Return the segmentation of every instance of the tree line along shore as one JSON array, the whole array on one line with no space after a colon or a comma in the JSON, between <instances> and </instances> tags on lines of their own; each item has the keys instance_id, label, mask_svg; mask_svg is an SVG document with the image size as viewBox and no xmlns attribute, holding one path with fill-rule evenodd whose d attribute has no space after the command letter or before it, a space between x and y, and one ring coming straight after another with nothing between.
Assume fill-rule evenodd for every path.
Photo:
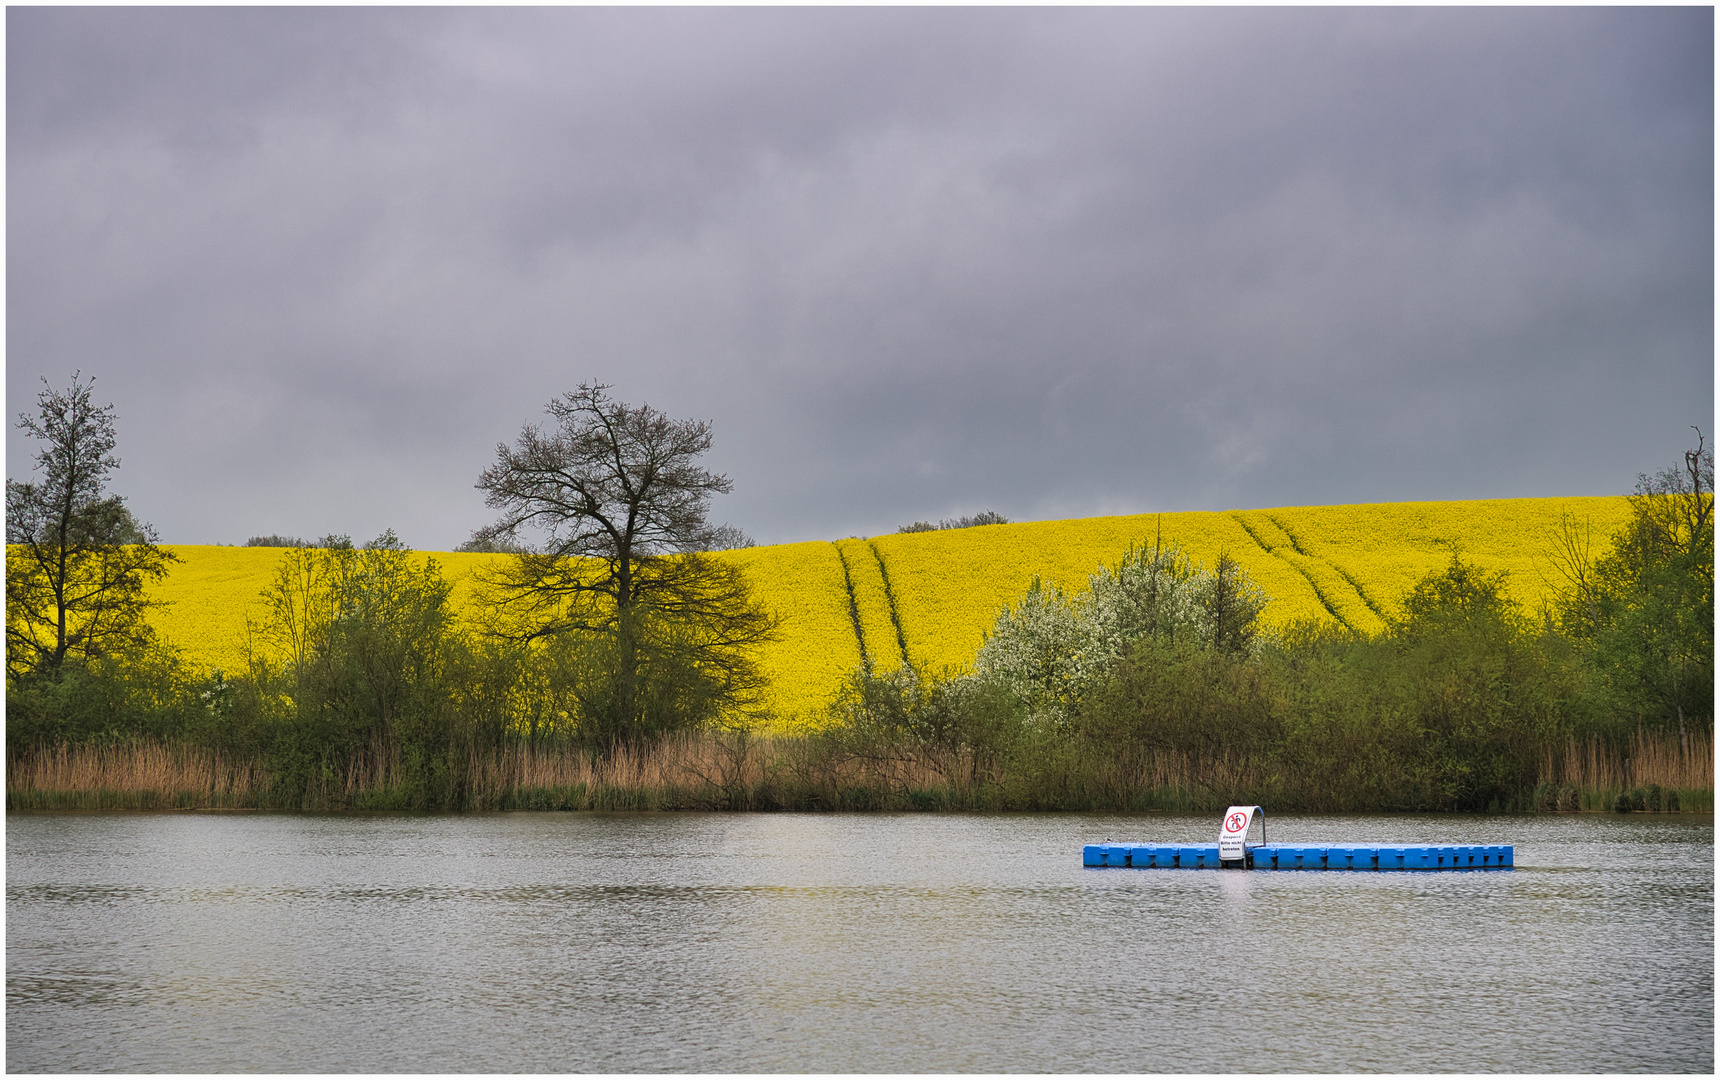
<instances>
[{"instance_id":1,"label":"tree line along shore","mask_svg":"<svg viewBox=\"0 0 1720 1080\"><path fill-rule=\"evenodd\" d=\"M994 514L830 546L841 573L834 620L849 645L821 662L837 669L785 710L780 685L800 612L773 603L737 530L708 521L709 501L730 482L699 465L711 428L612 399L603 385L586 384L550 404L551 424L527 427L478 478L497 519L465 545L484 557L457 590L438 560L409 551L391 532L361 545L339 536L282 548L258 598L243 663L212 672L156 633L158 590L180 560L109 491L115 420L76 378L68 391L46 387L22 425L41 445L32 482L8 481L8 808L1207 810L1251 800L1285 811L1703 811L1712 810L1712 455L1700 438L1681 464L1643 477L1606 528L1566 510L1533 539L1544 556L1539 605L1525 605L1511 573L1460 550L1436 566L1367 577L1365 560L1313 542L1301 518L1259 511L1227 518L1251 546L1207 550L1143 528L1085 579L1036 573L991 608L958 662L939 652L938 580L963 576L901 555L936 531L946 556L1022 535ZM1300 579L1321 610L1287 616L1258 580L1262 566Z\"/></svg>"}]
</instances>

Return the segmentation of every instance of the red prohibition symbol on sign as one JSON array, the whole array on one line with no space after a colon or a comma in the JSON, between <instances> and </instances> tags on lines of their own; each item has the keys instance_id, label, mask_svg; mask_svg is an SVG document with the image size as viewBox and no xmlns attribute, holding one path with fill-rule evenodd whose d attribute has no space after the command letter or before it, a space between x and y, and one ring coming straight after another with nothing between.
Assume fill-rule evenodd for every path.
<instances>
[{"instance_id":1,"label":"red prohibition symbol on sign","mask_svg":"<svg viewBox=\"0 0 1720 1080\"><path fill-rule=\"evenodd\" d=\"M1227 832L1237 832L1241 831L1245 828L1247 821L1247 817L1241 813L1233 813L1227 818L1225 828Z\"/></svg>"}]
</instances>

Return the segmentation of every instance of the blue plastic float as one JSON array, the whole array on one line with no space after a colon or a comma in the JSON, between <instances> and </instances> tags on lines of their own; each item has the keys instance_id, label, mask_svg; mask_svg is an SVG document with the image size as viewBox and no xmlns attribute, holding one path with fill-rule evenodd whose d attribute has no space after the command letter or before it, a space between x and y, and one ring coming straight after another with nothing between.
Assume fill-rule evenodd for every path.
<instances>
[{"instance_id":1,"label":"blue plastic float","mask_svg":"<svg viewBox=\"0 0 1720 1080\"><path fill-rule=\"evenodd\" d=\"M1263 809L1259 807L1233 806L1225 812L1219 843L1207 845L1088 844L1083 849L1083 866L1171 869L1377 870L1511 870L1514 856L1512 845L1443 845L1433 846L1321 845L1317 846L1266 844Z\"/></svg>"}]
</instances>

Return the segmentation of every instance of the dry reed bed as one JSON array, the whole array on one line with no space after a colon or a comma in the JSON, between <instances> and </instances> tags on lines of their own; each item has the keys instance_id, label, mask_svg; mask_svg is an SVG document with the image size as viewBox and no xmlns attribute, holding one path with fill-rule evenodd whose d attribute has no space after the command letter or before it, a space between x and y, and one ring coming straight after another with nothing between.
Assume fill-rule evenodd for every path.
<instances>
[{"instance_id":1,"label":"dry reed bed","mask_svg":"<svg viewBox=\"0 0 1720 1080\"><path fill-rule=\"evenodd\" d=\"M915 805L914 793L945 791L944 805L963 804L961 797L992 776L973 761L971 755L884 754L869 756L835 753L794 737L755 736L749 733L707 733L670 739L648 747L620 749L611 759L597 760L572 748L518 746L473 762L472 801L474 808L669 809L870 809Z\"/></svg>"},{"instance_id":2,"label":"dry reed bed","mask_svg":"<svg viewBox=\"0 0 1720 1080\"><path fill-rule=\"evenodd\" d=\"M56 746L14 758L9 755L7 765L7 808L144 809L175 808L233 808L257 805L270 788L270 776L253 764L229 761L220 753L197 747L134 742L108 745Z\"/></svg>"},{"instance_id":3,"label":"dry reed bed","mask_svg":"<svg viewBox=\"0 0 1720 1080\"><path fill-rule=\"evenodd\" d=\"M621 752L601 761L571 747L521 745L466 760L455 805L474 810L531 809L633 810L664 809L1027 809L1086 808L1200 810L1222 808L1232 792L1263 790L1260 763L1225 758L1197 763L1175 754L1108 761L1058 780L1040 779L1033 790L1013 787L996 763L972 755L904 751L852 754L803 738L758 736L742 733L699 733ZM8 809L282 808L265 769L199 747L127 742L114 745L59 746L7 759ZM1541 768L1542 808L1606 810L1619 793L1652 784L1680 792L1685 810L1711 810L1714 766L1712 739L1706 732L1685 739L1639 734L1621 754L1595 743L1568 742L1562 752L1548 751ZM293 808L409 808L421 804L396 760L375 758L350 770Z\"/></svg>"},{"instance_id":4,"label":"dry reed bed","mask_svg":"<svg viewBox=\"0 0 1720 1080\"><path fill-rule=\"evenodd\" d=\"M1711 734L1699 731L1681 738L1675 735L1650 735L1639 731L1622 753L1610 751L1594 739L1587 742L1569 741L1560 755L1550 749L1542 763L1540 779L1544 788L1564 789L1567 799L1577 803L1571 809L1611 809L1617 794L1651 785L1680 792L1688 809L1711 809L1715 762Z\"/></svg>"}]
</instances>

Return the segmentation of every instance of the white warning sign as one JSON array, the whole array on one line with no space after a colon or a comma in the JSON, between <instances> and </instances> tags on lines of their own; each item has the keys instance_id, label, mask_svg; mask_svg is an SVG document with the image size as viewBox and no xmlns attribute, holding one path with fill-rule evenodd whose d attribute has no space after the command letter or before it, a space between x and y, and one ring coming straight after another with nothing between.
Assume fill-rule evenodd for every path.
<instances>
[{"instance_id":1,"label":"white warning sign","mask_svg":"<svg viewBox=\"0 0 1720 1080\"><path fill-rule=\"evenodd\" d=\"M1246 840L1250 825L1256 816L1262 812L1259 806L1232 806L1226 811L1222 824L1219 842L1219 857L1221 862L1242 861L1246 856Z\"/></svg>"}]
</instances>

